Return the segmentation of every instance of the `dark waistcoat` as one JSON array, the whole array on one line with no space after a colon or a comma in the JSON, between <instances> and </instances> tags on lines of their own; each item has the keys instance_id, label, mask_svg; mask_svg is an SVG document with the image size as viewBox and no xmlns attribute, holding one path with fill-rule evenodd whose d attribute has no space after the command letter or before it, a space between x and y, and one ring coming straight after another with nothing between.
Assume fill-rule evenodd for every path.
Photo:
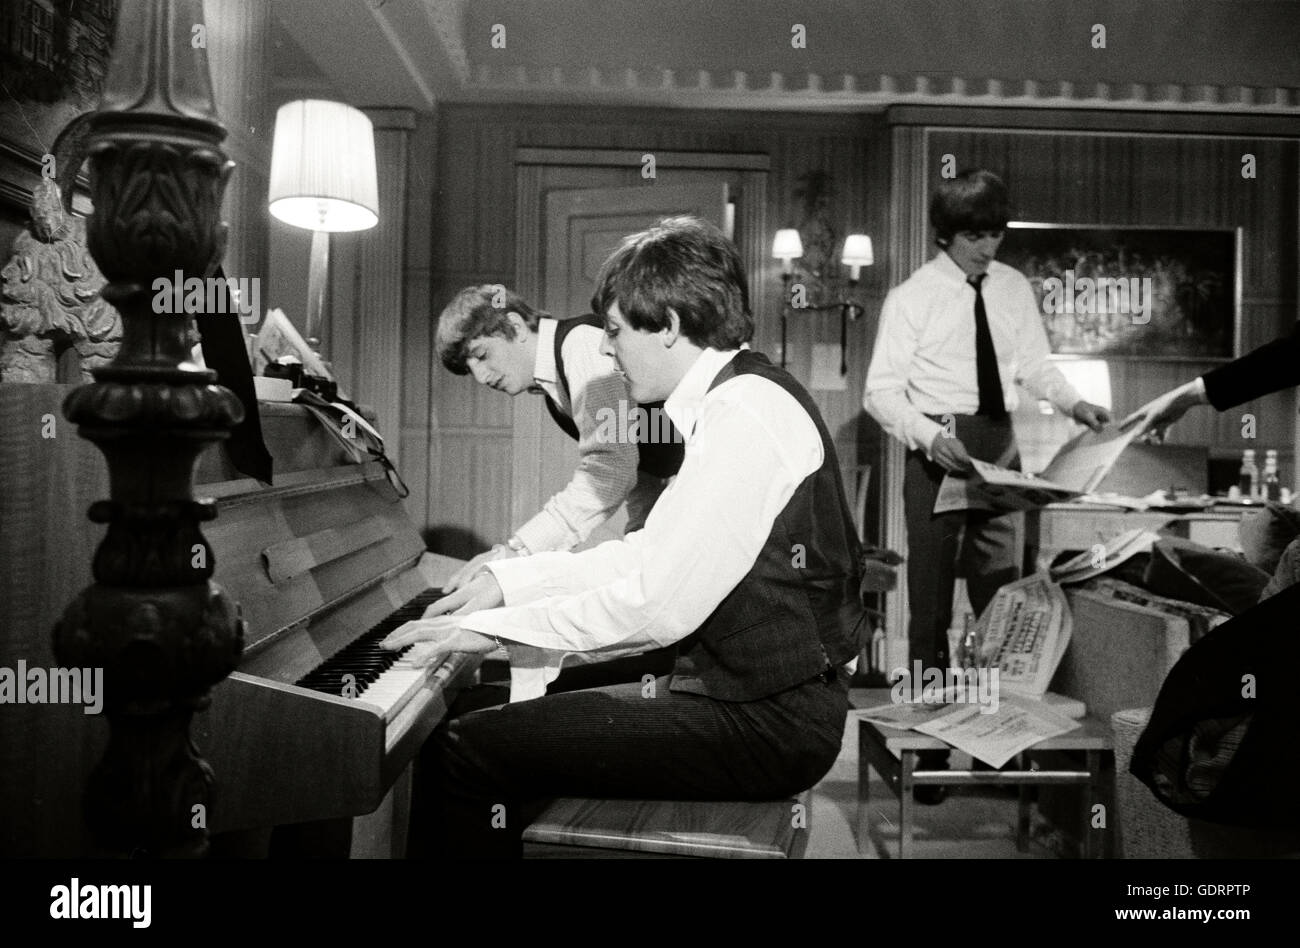
<instances>
[{"instance_id":1,"label":"dark waistcoat","mask_svg":"<svg viewBox=\"0 0 1300 948\"><path fill-rule=\"evenodd\" d=\"M639 458L638 469L656 477L669 478L677 473L684 457L684 441L663 412L663 401L636 406L643 411L640 416L642 421L637 430ZM603 320L594 314L570 319L558 320L554 340L554 355L559 386L568 400L572 402L562 355L563 341L576 326L593 326L603 330ZM548 394L545 401L550 414L559 427L575 440L580 436L576 424Z\"/></svg>"},{"instance_id":2,"label":"dark waistcoat","mask_svg":"<svg viewBox=\"0 0 1300 948\"><path fill-rule=\"evenodd\" d=\"M710 390L739 375L754 374L777 384L794 397L815 424L825 453L821 467L804 479L778 517L753 567L696 632L680 642L670 688L728 701L753 701L798 685L850 660L857 654L856 625L863 612L859 604L859 540L845 496L834 446L818 410L803 386L759 353L744 349L715 377Z\"/></svg>"}]
</instances>

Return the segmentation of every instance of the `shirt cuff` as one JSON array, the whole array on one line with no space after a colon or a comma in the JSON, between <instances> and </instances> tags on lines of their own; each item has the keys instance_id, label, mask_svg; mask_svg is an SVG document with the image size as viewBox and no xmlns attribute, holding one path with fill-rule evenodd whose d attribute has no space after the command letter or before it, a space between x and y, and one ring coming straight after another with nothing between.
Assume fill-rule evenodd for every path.
<instances>
[{"instance_id":1,"label":"shirt cuff","mask_svg":"<svg viewBox=\"0 0 1300 948\"><path fill-rule=\"evenodd\" d=\"M943 426L935 422L928 417L922 415L914 426L911 435L914 443L912 447L923 452L930 459L931 445L938 434L943 431Z\"/></svg>"},{"instance_id":2,"label":"shirt cuff","mask_svg":"<svg viewBox=\"0 0 1300 948\"><path fill-rule=\"evenodd\" d=\"M535 516L513 533L530 553L535 553L554 550L568 550L578 541L573 539L567 529L557 529L554 520L544 511Z\"/></svg>"},{"instance_id":3,"label":"shirt cuff","mask_svg":"<svg viewBox=\"0 0 1300 948\"><path fill-rule=\"evenodd\" d=\"M484 566L493 575L501 589L505 606L515 606L525 604L557 594L560 590L547 581L545 566L549 558L570 555L566 553L545 553L522 557L513 557L489 562Z\"/></svg>"}]
</instances>

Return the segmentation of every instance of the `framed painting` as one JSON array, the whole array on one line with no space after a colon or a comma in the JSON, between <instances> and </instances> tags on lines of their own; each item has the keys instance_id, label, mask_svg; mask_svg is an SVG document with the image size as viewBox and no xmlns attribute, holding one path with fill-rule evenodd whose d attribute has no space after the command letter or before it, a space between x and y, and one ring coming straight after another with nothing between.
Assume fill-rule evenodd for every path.
<instances>
[{"instance_id":1,"label":"framed painting","mask_svg":"<svg viewBox=\"0 0 1300 948\"><path fill-rule=\"evenodd\" d=\"M118 0L5 0L0 5L0 203L8 205L9 211L25 217L32 189L41 177L43 155L49 154L60 131L73 118L98 106L112 45ZM78 201L82 212L89 206L88 201Z\"/></svg>"},{"instance_id":2,"label":"framed painting","mask_svg":"<svg viewBox=\"0 0 1300 948\"><path fill-rule=\"evenodd\" d=\"M1240 229L1090 225L1011 222L997 258L1023 273L1032 285L1054 354L1102 358L1178 360L1229 360L1239 352L1240 274Z\"/></svg>"}]
</instances>

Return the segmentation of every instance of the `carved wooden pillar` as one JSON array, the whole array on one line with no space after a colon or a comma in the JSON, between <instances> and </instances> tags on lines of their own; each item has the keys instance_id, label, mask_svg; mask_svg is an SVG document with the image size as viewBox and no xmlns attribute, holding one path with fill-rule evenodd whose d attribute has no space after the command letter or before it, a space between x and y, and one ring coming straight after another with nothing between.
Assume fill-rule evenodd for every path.
<instances>
[{"instance_id":1,"label":"carved wooden pillar","mask_svg":"<svg viewBox=\"0 0 1300 948\"><path fill-rule=\"evenodd\" d=\"M113 58L100 110L91 121L89 144L94 211L88 226L89 248L107 281L101 293L123 315L124 337L116 360L93 373L97 381L70 393L63 412L105 454L110 474L110 499L93 503L88 516L109 528L92 561L95 582L72 601L55 631L55 653L64 666L102 667L111 739L86 791L86 817L98 845L112 854L198 856L206 851L212 775L188 736L192 714L206 706L210 688L237 666L244 630L237 606L211 579L214 563L198 524L217 515L213 501L193 498L192 481L196 459L209 444L225 437L243 415L238 398L189 361L191 317L154 310L156 278L209 277L222 258L226 234L219 207L233 165L220 147L226 132L216 117L205 50L197 40L203 20L201 0L124 0L119 12Z\"/></svg>"}]
</instances>

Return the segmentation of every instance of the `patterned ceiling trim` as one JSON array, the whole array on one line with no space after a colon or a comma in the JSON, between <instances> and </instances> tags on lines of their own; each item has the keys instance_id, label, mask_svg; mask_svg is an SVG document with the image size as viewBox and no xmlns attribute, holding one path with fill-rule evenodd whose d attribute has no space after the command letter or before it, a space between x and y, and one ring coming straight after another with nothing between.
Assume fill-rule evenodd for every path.
<instances>
[{"instance_id":1,"label":"patterned ceiling trim","mask_svg":"<svg viewBox=\"0 0 1300 948\"><path fill-rule=\"evenodd\" d=\"M480 63L455 97L462 100L541 99L554 103L667 104L678 106L757 108L789 108L793 106L847 108L908 104L1146 109L1300 114L1300 88L1158 84L982 79L943 76L846 74L827 76L815 73L791 74L776 72L758 78L741 71L720 74L709 70L675 71L603 70L597 67L532 69L522 66L498 67Z\"/></svg>"}]
</instances>

